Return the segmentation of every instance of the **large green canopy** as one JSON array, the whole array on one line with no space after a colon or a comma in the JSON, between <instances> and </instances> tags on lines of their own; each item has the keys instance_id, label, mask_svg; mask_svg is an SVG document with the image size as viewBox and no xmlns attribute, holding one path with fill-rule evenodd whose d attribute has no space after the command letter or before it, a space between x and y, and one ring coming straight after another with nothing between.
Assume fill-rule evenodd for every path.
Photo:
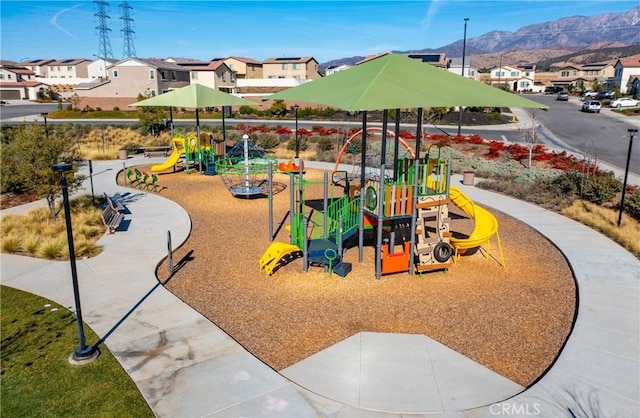
<instances>
[{"instance_id":1,"label":"large green canopy","mask_svg":"<svg viewBox=\"0 0 640 418\"><path fill-rule=\"evenodd\" d=\"M224 106L257 105L256 103L200 84L192 84L187 86L147 99L128 105L131 106L161 106L170 107L201 108Z\"/></svg>"},{"instance_id":2,"label":"large green canopy","mask_svg":"<svg viewBox=\"0 0 640 418\"><path fill-rule=\"evenodd\" d=\"M265 100L293 100L321 104L351 111L462 106L537 108L547 109L547 106L522 97L484 84L398 54L389 54L334 74L271 95Z\"/></svg>"}]
</instances>

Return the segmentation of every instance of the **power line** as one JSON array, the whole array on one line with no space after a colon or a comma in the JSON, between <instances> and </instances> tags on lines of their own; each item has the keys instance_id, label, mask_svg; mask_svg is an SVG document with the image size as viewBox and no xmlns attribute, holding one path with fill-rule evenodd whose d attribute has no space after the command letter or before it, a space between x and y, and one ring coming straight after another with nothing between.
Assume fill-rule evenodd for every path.
<instances>
[{"instance_id":1,"label":"power line","mask_svg":"<svg viewBox=\"0 0 640 418\"><path fill-rule=\"evenodd\" d=\"M107 13L109 6L108 1L99 0L92 2L97 6L97 11L94 15L97 19L98 26L95 27L98 31L99 41L98 57L103 59L114 58L111 46L110 35L111 30L108 25L110 18Z\"/></svg>"},{"instance_id":2,"label":"power line","mask_svg":"<svg viewBox=\"0 0 640 418\"><path fill-rule=\"evenodd\" d=\"M121 31L123 34L123 59L131 57L136 57L135 47L133 42L133 38L135 33L132 29L133 19L131 18L132 6L130 6L128 1L124 0L120 5L122 11L122 15L120 18L123 22L123 28Z\"/></svg>"}]
</instances>

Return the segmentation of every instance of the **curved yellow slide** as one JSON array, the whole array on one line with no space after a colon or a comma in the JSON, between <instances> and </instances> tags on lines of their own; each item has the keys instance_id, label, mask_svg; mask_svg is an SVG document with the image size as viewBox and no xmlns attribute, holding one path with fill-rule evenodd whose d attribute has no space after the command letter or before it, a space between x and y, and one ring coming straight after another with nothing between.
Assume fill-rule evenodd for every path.
<instances>
[{"instance_id":1,"label":"curved yellow slide","mask_svg":"<svg viewBox=\"0 0 640 418\"><path fill-rule=\"evenodd\" d=\"M184 152L185 147L183 138L174 138L172 142L173 146L173 150L166 161L160 164L153 165L150 170L153 172L157 172L166 170L172 168L176 164L180 157Z\"/></svg>"},{"instance_id":2,"label":"curved yellow slide","mask_svg":"<svg viewBox=\"0 0 640 418\"><path fill-rule=\"evenodd\" d=\"M454 205L458 207L468 216L475 221L475 226L469 237L464 239L456 238L451 238L451 244L457 253L462 253L469 249L478 247L487 242L498 232L498 222L494 215L484 208L475 204L471 199L455 186L450 186L450 198Z\"/></svg>"}]
</instances>

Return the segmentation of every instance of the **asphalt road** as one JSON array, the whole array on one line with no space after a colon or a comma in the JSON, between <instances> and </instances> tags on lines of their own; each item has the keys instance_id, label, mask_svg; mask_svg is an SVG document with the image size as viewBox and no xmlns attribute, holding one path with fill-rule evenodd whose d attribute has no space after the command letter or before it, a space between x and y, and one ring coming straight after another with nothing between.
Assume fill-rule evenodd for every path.
<instances>
[{"instance_id":1,"label":"asphalt road","mask_svg":"<svg viewBox=\"0 0 640 418\"><path fill-rule=\"evenodd\" d=\"M573 96L569 102L555 101L555 95L528 95L529 99L545 104L551 108L547 111L537 110L527 110L539 122L545 127L539 131L544 137L543 142L569 149L580 154L585 154L599 161L603 161L624 171L628 152L630 138L628 129L637 127L630 123L611 115L611 109L603 108L600 113L589 113L581 112L581 102ZM636 174L640 174L640 137L636 135L634 141L630 163L630 171Z\"/></svg>"},{"instance_id":2,"label":"asphalt road","mask_svg":"<svg viewBox=\"0 0 640 418\"><path fill-rule=\"evenodd\" d=\"M610 115L610 109L604 109L598 114L580 112L581 102L572 97L570 102L557 102L554 95L530 95L526 97L550 106L549 111L535 110L528 110L541 125L539 131L543 143L580 154L586 153L591 157L624 171L629 145L629 136L628 129L638 127ZM43 112L52 112L57 108L57 104L22 104L4 105L0 107L0 118L3 124L10 124L7 119L39 114ZM513 142L522 141L522 133L513 127L492 128L487 126L478 128L470 127L461 129L462 135L478 134L487 140L507 140ZM118 120L60 120L48 119L47 123L54 124L70 123L91 124L136 125L139 121L130 119ZM294 129L295 121L274 121L229 119L226 124L235 125L239 123L252 124L264 124L268 126L286 126ZM640 137L636 136L630 163L630 171L636 175L640 175ZM436 126L427 124L422 127L429 133L445 132L451 135L457 134L457 126ZM322 126L329 127L361 126L361 121L356 118L352 121L338 122L322 122ZM298 127L310 129L321 122L298 120ZM221 120L202 119L201 125L221 126ZM194 125L196 120L174 120L176 126ZM416 129L415 124L401 124L402 128L412 132ZM38 116L35 120L41 124L44 120ZM371 127L379 124L369 123Z\"/></svg>"},{"instance_id":3,"label":"asphalt road","mask_svg":"<svg viewBox=\"0 0 640 418\"><path fill-rule=\"evenodd\" d=\"M11 118L21 117L31 115L38 115L42 113L48 113L57 110L57 103L47 104L40 104L29 102L18 104L0 105L0 120L3 120Z\"/></svg>"}]
</instances>

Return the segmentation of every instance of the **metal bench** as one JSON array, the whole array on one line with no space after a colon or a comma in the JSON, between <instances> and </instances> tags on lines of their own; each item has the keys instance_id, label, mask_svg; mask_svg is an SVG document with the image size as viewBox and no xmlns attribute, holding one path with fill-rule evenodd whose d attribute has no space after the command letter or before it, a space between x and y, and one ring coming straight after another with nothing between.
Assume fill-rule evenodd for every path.
<instances>
[{"instance_id":1,"label":"metal bench","mask_svg":"<svg viewBox=\"0 0 640 418\"><path fill-rule=\"evenodd\" d=\"M168 155L172 149L172 147L170 146L150 146L148 147L142 147L143 153L145 157L149 157L153 154L161 154L165 156L169 156Z\"/></svg>"},{"instance_id":2,"label":"metal bench","mask_svg":"<svg viewBox=\"0 0 640 418\"><path fill-rule=\"evenodd\" d=\"M103 210L101 217L104 224L108 229L109 234L113 234L118 228L124 219L124 214L120 212L126 208L120 203L111 198L105 193L104 195L106 199L107 204Z\"/></svg>"}]
</instances>

